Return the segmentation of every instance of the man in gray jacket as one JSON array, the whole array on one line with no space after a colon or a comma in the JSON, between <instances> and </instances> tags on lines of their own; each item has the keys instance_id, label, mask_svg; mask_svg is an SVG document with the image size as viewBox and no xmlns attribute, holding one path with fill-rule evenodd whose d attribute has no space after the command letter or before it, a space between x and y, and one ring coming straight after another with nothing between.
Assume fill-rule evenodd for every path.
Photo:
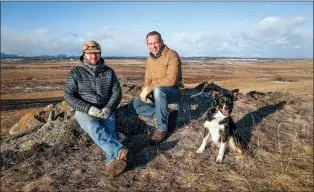
<instances>
[{"instance_id":1,"label":"man in gray jacket","mask_svg":"<svg viewBox=\"0 0 314 192\"><path fill-rule=\"evenodd\" d=\"M75 117L81 128L88 133L93 140L106 154L106 163L108 176L113 177L118 175L124 171L126 167L129 152L124 145L119 142L116 131L116 122L114 112L120 103L122 96L121 86L113 69L105 65L104 60L101 56L101 47L96 41L88 40L82 47L83 54L80 58L80 63L70 71L67 77L67 82L64 91L64 97L67 102L75 111Z\"/></svg>"}]
</instances>

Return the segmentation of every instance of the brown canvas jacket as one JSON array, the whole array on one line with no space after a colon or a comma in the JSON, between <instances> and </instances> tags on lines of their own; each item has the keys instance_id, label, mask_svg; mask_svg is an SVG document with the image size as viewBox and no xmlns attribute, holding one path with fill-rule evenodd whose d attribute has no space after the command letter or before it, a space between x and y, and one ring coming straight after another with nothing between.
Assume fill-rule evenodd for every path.
<instances>
[{"instance_id":1,"label":"brown canvas jacket","mask_svg":"<svg viewBox=\"0 0 314 192\"><path fill-rule=\"evenodd\" d=\"M173 86L179 88L183 87L182 80L182 71L181 66L182 64L179 56L176 51L173 50L165 46L161 54L158 58L154 58L150 55L147 59L146 71L145 76L145 82L143 87L148 86L149 86L149 90L153 90L158 86ZM150 86L152 82L153 81L155 81L159 84L155 86L154 87Z\"/></svg>"}]
</instances>

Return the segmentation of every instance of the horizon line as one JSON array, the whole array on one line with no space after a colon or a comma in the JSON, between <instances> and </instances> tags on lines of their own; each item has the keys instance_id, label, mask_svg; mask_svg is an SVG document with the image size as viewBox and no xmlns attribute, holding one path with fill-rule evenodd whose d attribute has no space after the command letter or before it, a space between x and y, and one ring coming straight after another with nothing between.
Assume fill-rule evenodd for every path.
<instances>
[{"instance_id":1,"label":"horizon line","mask_svg":"<svg viewBox=\"0 0 314 192\"><path fill-rule=\"evenodd\" d=\"M251 59L313 59L314 57L271 57L252 56L180 56L180 58L235 58L246 59L244 58ZM53 55L45 55L27 56L23 56L15 54L8 54L1 52L1 59L7 59L12 58L10 59L19 58L30 58L43 57L41 58L49 57L60 58L64 57L68 59L70 59L70 57L81 57L81 56L61 54ZM146 58L150 56L115 56L111 55L113 56L102 56L102 58L114 58L118 57L123 58L123 57L128 58ZM3 54L8 56L2 56Z\"/></svg>"}]
</instances>

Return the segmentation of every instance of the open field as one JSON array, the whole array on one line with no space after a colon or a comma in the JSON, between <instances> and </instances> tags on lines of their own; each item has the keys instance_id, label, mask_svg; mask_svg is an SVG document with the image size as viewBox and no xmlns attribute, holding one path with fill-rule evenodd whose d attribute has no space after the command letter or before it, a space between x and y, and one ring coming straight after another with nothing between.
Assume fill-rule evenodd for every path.
<instances>
[{"instance_id":1,"label":"open field","mask_svg":"<svg viewBox=\"0 0 314 192\"><path fill-rule=\"evenodd\" d=\"M194 119L189 123L179 128L158 148L140 144L141 149L136 149L134 166L113 181L104 176L103 153L93 144L76 146L76 149L69 148L65 154L61 153L48 157L28 155L22 162L8 166L1 165L1 191L98 191L272 191L313 191L313 60L288 60L263 62L255 61L214 61L183 61L183 78L185 84L197 84L206 80L211 81L226 89L239 88L241 93L235 105L233 116L240 128L250 129L251 133L247 152L242 155L228 153L222 164L216 164L215 159L218 152L217 148L208 147L202 155L194 153L201 143L202 135L202 121ZM55 62L35 62L26 63L1 61L1 139L8 137L8 131L25 114L33 110L39 110L51 103L57 103L63 100L63 87L66 81L66 77L71 68L76 65L77 61ZM134 85L142 84L145 71L145 60L106 60L107 64L116 71L121 84ZM122 103L127 103L139 93L129 94L124 93ZM258 94L246 94L255 90ZM26 164L33 160L37 163Z\"/></svg>"}]
</instances>

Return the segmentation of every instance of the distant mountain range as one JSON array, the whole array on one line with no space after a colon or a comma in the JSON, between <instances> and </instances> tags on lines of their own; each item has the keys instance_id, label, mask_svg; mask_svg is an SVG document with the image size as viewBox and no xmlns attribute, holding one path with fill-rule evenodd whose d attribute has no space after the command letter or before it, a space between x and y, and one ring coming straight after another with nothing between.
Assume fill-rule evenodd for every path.
<instances>
[{"instance_id":1,"label":"distant mountain range","mask_svg":"<svg viewBox=\"0 0 314 192\"><path fill-rule=\"evenodd\" d=\"M54 56L50 55L31 56L22 56L14 54L10 54L2 53L1 51L1 59L79 59L80 56L70 56L63 54L59 54ZM110 56L108 57L103 57L106 58L117 58L126 59L130 58L145 59L148 57L141 56L133 57L115 56Z\"/></svg>"},{"instance_id":2,"label":"distant mountain range","mask_svg":"<svg viewBox=\"0 0 314 192\"><path fill-rule=\"evenodd\" d=\"M63 54L61 54L53 56L49 55L31 56L21 56L14 54L10 54L2 53L1 51L1 59L79 59L80 56L70 56ZM201 56L198 56L194 57L181 57L181 59L186 60L207 60L226 59L248 59L267 60L279 60L304 59L311 59L309 58L271 58L251 57L215 57ZM146 56L135 56L131 57L119 56L108 56L103 58L110 59L145 59L148 57Z\"/></svg>"},{"instance_id":3,"label":"distant mountain range","mask_svg":"<svg viewBox=\"0 0 314 192\"><path fill-rule=\"evenodd\" d=\"M69 56L62 54L61 54L54 56L48 55L32 56L21 56L14 54L10 54L2 53L1 51L1 59L12 58L12 59L27 58L42 58L46 59L53 58L55 59L60 58L68 59L73 58L73 59L75 58L79 58L79 56Z\"/></svg>"}]
</instances>

